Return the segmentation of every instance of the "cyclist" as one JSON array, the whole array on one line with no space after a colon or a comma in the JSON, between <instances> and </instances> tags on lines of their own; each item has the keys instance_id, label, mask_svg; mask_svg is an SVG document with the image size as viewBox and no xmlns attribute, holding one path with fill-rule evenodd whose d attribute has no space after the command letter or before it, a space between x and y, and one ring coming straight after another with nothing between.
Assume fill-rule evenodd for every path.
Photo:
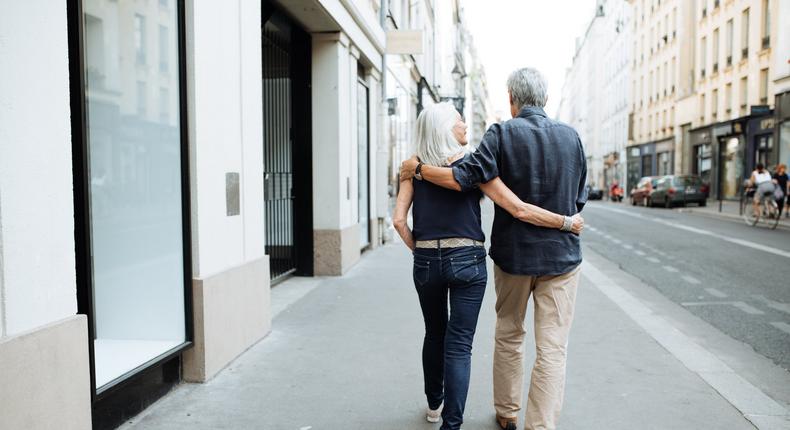
<instances>
[{"instance_id":1,"label":"cyclist","mask_svg":"<svg viewBox=\"0 0 790 430\"><path fill-rule=\"evenodd\" d=\"M755 217L760 217L760 205L764 198L769 196L773 199L774 186L775 188L774 181L771 174L767 171L762 163L758 163L749 180L750 183L755 189L753 200L753 209Z\"/></svg>"}]
</instances>

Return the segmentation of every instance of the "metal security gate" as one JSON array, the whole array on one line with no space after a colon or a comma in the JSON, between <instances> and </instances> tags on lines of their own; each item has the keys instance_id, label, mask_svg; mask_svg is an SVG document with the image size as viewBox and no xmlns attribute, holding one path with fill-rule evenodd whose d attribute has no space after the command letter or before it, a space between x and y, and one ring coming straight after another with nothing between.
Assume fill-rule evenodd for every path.
<instances>
[{"instance_id":1,"label":"metal security gate","mask_svg":"<svg viewBox=\"0 0 790 430\"><path fill-rule=\"evenodd\" d=\"M309 37L287 18L264 3L264 23L262 27L263 95L263 148L266 233L266 252L270 258L270 277L274 282L292 274L312 275L312 244L311 173L309 83Z\"/></svg>"}]
</instances>

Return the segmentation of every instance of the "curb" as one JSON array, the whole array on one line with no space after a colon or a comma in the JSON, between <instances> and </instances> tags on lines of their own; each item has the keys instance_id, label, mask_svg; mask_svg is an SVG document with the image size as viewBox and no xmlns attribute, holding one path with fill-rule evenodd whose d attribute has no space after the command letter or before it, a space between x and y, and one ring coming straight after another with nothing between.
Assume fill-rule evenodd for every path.
<instances>
[{"instance_id":1,"label":"curb","mask_svg":"<svg viewBox=\"0 0 790 430\"><path fill-rule=\"evenodd\" d=\"M694 215L717 219L744 222L742 216L733 214L716 212L707 210L691 209L685 208L687 209L681 209L680 212ZM775 230L779 230L790 231L790 223L785 220L780 220L779 224Z\"/></svg>"}]
</instances>

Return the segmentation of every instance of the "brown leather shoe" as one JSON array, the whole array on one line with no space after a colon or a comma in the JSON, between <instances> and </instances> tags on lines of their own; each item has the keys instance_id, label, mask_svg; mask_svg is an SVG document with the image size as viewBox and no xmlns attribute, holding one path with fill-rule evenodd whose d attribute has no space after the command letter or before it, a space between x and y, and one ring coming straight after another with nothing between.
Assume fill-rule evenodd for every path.
<instances>
[{"instance_id":1,"label":"brown leather shoe","mask_svg":"<svg viewBox=\"0 0 790 430\"><path fill-rule=\"evenodd\" d=\"M517 418L507 418L496 415L496 420L500 428L504 430L517 430Z\"/></svg>"}]
</instances>

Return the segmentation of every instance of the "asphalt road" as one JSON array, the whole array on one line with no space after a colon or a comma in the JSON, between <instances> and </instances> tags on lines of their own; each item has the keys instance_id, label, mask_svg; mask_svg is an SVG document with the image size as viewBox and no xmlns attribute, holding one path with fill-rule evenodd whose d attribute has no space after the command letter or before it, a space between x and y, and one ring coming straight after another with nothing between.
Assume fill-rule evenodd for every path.
<instances>
[{"instance_id":1,"label":"asphalt road","mask_svg":"<svg viewBox=\"0 0 790 430\"><path fill-rule=\"evenodd\" d=\"M713 219L674 210L644 208L605 202L590 202L583 212L587 226L583 236L584 244L617 264L622 268L729 336L749 345L757 352L790 371L790 232L748 226L742 222Z\"/></svg>"}]
</instances>

